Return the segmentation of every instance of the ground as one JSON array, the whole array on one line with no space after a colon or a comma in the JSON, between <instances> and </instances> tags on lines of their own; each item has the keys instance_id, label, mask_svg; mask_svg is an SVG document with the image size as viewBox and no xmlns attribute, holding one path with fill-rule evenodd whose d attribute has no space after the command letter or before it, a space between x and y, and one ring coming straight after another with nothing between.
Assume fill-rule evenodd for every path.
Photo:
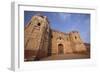
<instances>
[{"instance_id":1,"label":"ground","mask_svg":"<svg viewBox=\"0 0 100 73\"><path fill-rule=\"evenodd\" d=\"M87 54L67 54L55 55L51 56L41 59L42 60L60 60L73 59L83 59L90 58L89 53Z\"/></svg>"}]
</instances>

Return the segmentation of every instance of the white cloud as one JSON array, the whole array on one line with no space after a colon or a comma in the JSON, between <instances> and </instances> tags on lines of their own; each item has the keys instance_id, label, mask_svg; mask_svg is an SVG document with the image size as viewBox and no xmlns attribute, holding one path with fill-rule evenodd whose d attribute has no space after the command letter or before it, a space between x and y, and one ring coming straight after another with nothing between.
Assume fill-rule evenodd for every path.
<instances>
[{"instance_id":1,"label":"white cloud","mask_svg":"<svg viewBox=\"0 0 100 73\"><path fill-rule=\"evenodd\" d=\"M59 13L59 17L61 21L65 21L71 18L71 14L67 13Z\"/></svg>"}]
</instances>

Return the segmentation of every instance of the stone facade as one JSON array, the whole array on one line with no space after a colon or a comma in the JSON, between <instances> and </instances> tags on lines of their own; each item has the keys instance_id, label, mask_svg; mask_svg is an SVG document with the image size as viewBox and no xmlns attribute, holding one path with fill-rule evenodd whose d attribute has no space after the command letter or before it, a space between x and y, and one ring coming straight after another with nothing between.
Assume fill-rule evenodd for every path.
<instances>
[{"instance_id":1,"label":"stone facade","mask_svg":"<svg viewBox=\"0 0 100 73\"><path fill-rule=\"evenodd\" d=\"M33 16L29 22L25 27L24 32L25 37L24 38L24 44L25 52L24 56L25 55L24 59L27 60L38 60L45 57L53 55L65 54L70 53L82 52L86 52L87 50L79 34L80 33L76 31L72 31L68 33L61 32L56 30L52 29L49 24L50 24L46 16L36 15L34 16Z\"/></svg>"}]
</instances>

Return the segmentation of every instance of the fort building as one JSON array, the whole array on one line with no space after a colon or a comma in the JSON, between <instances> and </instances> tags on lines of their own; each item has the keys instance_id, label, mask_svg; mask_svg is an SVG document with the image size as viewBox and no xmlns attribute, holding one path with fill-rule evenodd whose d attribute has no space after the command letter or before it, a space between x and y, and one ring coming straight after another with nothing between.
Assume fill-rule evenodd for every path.
<instances>
[{"instance_id":1,"label":"fort building","mask_svg":"<svg viewBox=\"0 0 100 73\"><path fill-rule=\"evenodd\" d=\"M85 46L83 41L82 40L78 31L72 31L67 33L52 29L50 26L50 23L47 17L46 16L38 15L34 15L28 23L29 24L25 25L24 32L24 51L25 49L24 55L24 59L27 60L38 60L45 57L53 55L67 54L71 53L82 52L86 52L87 50Z\"/></svg>"}]
</instances>

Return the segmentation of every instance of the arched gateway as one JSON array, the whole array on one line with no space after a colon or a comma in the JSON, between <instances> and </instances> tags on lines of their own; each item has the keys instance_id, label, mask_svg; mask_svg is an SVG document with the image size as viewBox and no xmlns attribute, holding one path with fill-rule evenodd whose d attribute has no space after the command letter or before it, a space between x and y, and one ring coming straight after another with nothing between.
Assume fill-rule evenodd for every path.
<instances>
[{"instance_id":1,"label":"arched gateway","mask_svg":"<svg viewBox=\"0 0 100 73\"><path fill-rule=\"evenodd\" d=\"M64 54L64 49L63 44L58 44L58 54Z\"/></svg>"}]
</instances>

